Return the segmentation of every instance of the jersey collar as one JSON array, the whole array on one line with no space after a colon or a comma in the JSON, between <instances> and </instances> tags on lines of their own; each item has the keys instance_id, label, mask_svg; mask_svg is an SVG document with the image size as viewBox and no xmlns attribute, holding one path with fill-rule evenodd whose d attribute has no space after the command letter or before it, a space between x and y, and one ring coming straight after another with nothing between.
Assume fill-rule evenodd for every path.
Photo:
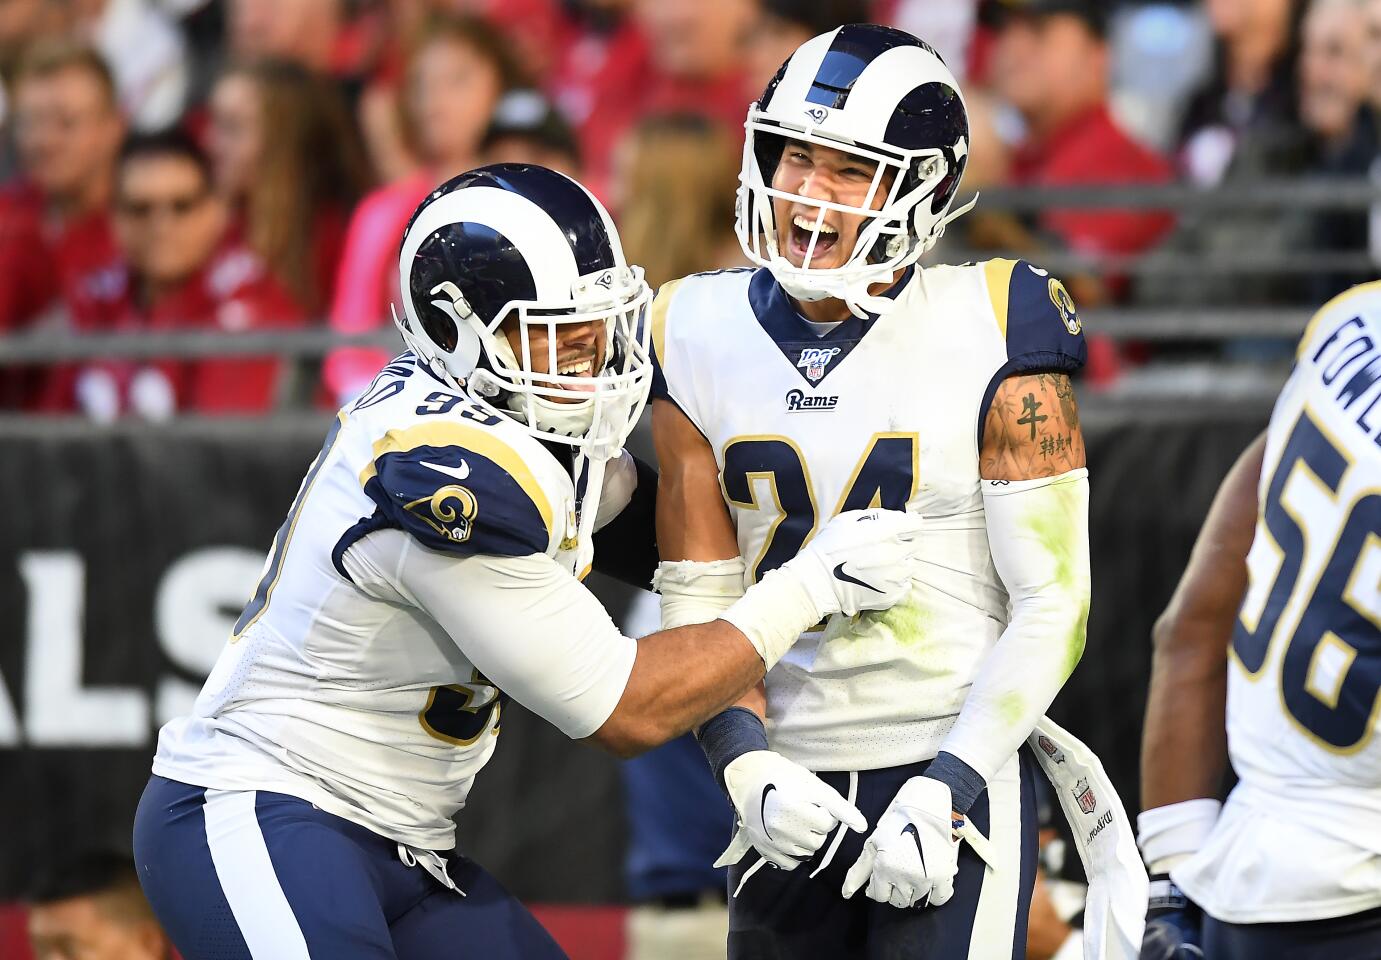
<instances>
[{"instance_id":1,"label":"jersey collar","mask_svg":"<svg viewBox=\"0 0 1381 960\"><path fill-rule=\"evenodd\" d=\"M749 280L748 295L750 305L760 325L808 384L816 386L858 345L875 324L879 315L870 313L863 319L851 314L834 328L823 333L802 316L790 297L766 268L759 268ZM915 265L909 265L898 280L881 295L894 300L914 277Z\"/></svg>"}]
</instances>

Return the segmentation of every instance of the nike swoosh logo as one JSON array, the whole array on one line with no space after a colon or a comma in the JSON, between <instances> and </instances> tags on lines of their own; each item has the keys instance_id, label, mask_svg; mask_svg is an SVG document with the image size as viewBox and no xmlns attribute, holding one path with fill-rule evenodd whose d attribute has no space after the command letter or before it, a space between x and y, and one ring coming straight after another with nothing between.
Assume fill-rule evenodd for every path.
<instances>
[{"instance_id":1,"label":"nike swoosh logo","mask_svg":"<svg viewBox=\"0 0 1381 960\"><path fill-rule=\"evenodd\" d=\"M763 824L763 829L769 840L773 839L767 826L765 818L765 807L766 801L770 792L776 789L775 784L769 783L764 788L761 796L760 811L760 820Z\"/></svg>"},{"instance_id":2,"label":"nike swoosh logo","mask_svg":"<svg viewBox=\"0 0 1381 960\"><path fill-rule=\"evenodd\" d=\"M844 564L840 563L833 569L833 575L838 579L845 582L854 584L876 592L883 592L867 583L849 575L843 571Z\"/></svg>"},{"instance_id":3,"label":"nike swoosh logo","mask_svg":"<svg viewBox=\"0 0 1381 960\"><path fill-rule=\"evenodd\" d=\"M421 460L420 465L451 477L458 480L466 480L470 474L470 470L466 461L462 459L457 467L452 467L448 465L434 463Z\"/></svg>"},{"instance_id":4,"label":"nike swoosh logo","mask_svg":"<svg viewBox=\"0 0 1381 960\"><path fill-rule=\"evenodd\" d=\"M921 843L919 839L918 831L914 823L908 823L901 833L904 835L910 835L915 843L921 861L922 869L928 873Z\"/></svg>"}]
</instances>

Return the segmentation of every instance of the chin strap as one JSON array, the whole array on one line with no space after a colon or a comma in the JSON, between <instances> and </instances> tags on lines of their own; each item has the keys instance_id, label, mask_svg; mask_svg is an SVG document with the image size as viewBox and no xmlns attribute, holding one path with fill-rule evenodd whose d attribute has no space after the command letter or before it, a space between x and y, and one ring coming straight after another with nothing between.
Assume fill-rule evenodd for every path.
<instances>
[{"instance_id":1,"label":"chin strap","mask_svg":"<svg viewBox=\"0 0 1381 960\"><path fill-rule=\"evenodd\" d=\"M873 278L863 277L826 284L813 281L807 285L801 282L803 278L774 270L774 275L786 293L798 301L813 302L829 299L842 300L854 316L864 320L870 314L881 316L895 308L896 300L883 296L875 296L868 292L870 285L891 280L892 272L883 272ZM781 259L782 265L789 265L788 261Z\"/></svg>"},{"instance_id":2,"label":"chin strap","mask_svg":"<svg viewBox=\"0 0 1381 960\"><path fill-rule=\"evenodd\" d=\"M572 467L572 478L578 490L583 472L585 478L584 489L580 504L580 515L577 536L577 554L574 571L578 577L583 577L584 573L592 564L594 553L593 535L603 484L607 460L603 458L592 458L583 452L575 457Z\"/></svg>"}]
</instances>

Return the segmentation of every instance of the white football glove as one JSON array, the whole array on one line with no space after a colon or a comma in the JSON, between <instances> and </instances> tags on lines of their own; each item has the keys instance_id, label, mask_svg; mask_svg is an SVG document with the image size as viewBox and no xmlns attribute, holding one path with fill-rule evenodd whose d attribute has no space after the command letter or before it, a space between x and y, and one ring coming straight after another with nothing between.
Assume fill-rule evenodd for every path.
<instances>
[{"instance_id":1,"label":"white football glove","mask_svg":"<svg viewBox=\"0 0 1381 960\"><path fill-rule=\"evenodd\" d=\"M780 868L790 870L815 853L839 823L860 833L868 828L867 820L856 807L813 773L779 754L768 750L757 750L740 755L724 768L725 786L738 815L739 826L732 843L714 866L726 866L738 862L750 847L756 848L763 858Z\"/></svg>"},{"instance_id":2,"label":"white football glove","mask_svg":"<svg viewBox=\"0 0 1381 960\"><path fill-rule=\"evenodd\" d=\"M873 509L848 511L837 515L794 557L782 566L795 574L808 591L822 616L840 613L852 616L863 610L880 610L890 608L906 596L918 571L918 555L922 518L918 515L896 510Z\"/></svg>"},{"instance_id":3,"label":"white football glove","mask_svg":"<svg viewBox=\"0 0 1381 960\"><path fill-rule=\"evenodd\" d=\"M861 855L846 875L842 891L844 897L849 898L867 882L867 897L899 908L942 905L952 897L958 866L958 839L952 819L952 798L949 786L938 780L920 776L909 779L901 788L866 841Z\"/></svg>"}]
</instances>

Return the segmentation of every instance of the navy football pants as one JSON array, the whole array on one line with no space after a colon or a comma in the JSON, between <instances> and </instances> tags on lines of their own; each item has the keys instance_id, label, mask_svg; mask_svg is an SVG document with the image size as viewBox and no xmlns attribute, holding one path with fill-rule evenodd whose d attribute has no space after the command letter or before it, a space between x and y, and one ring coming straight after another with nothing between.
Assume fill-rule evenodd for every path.
<instances>
[{"instance_id":1,"label":"navy football pants","mask_svg":"<svg viewBox=\"0 0 1381 960\"><path fill-rule=\"evenodd\" d=\"M996 871L987 868L967 844L961 844L953 898L941 906L900 909L868 899L864 888L847 901L840 895L844 877L861 852L866 836L848 829L828 865L812 877L835 841L834 833L813 857L790 871L759 868L730 902L729 960L1012 960L1025 958L1027 919L1038 857L1034 760L1022 749L978 798L968 814L971 821L989 840L999 864ZM928 761L898 767L851 774L826 772L818 775L847 798L850 776L857 776L856 805L874 827L902 785L912 777L924 774ZM761 860L755 850L729 871L731 896L748 870Z\"/></svg>"},{"instance_id":2,"label":"navy football pants","mask_svg":"<svg viewBox=\"0 0 1381 960\"><path fill-rule=\"evenodd\" d=\"M1343 917L1305 922L1247 924L1229 924L1205 916L1203 943L1204 953L1209 960L1378 960L1381 956L1381 908Z\"/></svg>"},{"instance_id":3,"label":"navy football pants","mask_svg":"<svg viewBox=\"0 0 1381 960\"><path fill-rule=\"evenodd\" d=\"M446 854L448 875L465 896L447 889L420 866L405 866L395 843L294 797L269 792L208 790L153 775L141 799L134 826L135 857L143 888L159 920L185 960L463 960L473 958L554 960L567 957L526 908L474 862L456 853Z\"/></svg>"}]
</instances>

